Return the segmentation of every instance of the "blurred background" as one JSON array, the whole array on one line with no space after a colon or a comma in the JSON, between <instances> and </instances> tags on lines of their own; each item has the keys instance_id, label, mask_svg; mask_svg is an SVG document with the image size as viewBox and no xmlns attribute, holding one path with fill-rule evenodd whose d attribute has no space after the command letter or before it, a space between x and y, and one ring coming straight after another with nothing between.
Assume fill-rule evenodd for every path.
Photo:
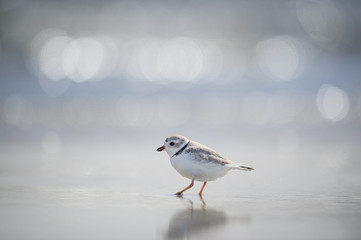
<instances>
[{"instance_id":1,"label":"blurred background","mask_svg":"<svg viewBox=\"0 0 361 240\"><path fill-rule=\"evenodd\" d=\"M121 166L129 176L148 174L137 168L143 164L152 166L153 158L166 158L153 152L171 134L182 134L212 147L231 158L262 169L296 171L306 170L304 176L331 170L338 173L346 173L351 184L361 169L360 151L361 135L361 4L357 1L124 1L50 1L2 0L0 7L1 16L0 49L0 104L1 158L0 169L2 177L24 176L37 177L48 174L58 182L57 174L72 176L92 175L97 178L109 176L118 177Z\"/></svg>"},{"instance_id":2,"label":"blurred background","mask_svg":"<svg viewBox=\"0 0 361 240\"><path fill-rule=\"evenodd\" d=\"M165 153L155 151L170 134L181 134L211 147L230 159L254 167L256 171L244 174L231 173L218 182L207 185L205 192L257 194L269 189L285 192L313 191L359 189L361 166L361 1L320 1L277 0L273 1L73 1L0 0L0 183L3 197L14 187L30 186L34 187L99 188L116 189L121 192L167 194L177 191L189 183L172 169Z\"/></svg>"},{"instance_id":3,"label":"blurred background","mask_svg":"<svg viewBox=\"0 0 361 240\"><path fill-rule=\"evenodd\" d=\"M351 176L360 174L361 167L360 153L361 133L361 4L357 1L141 1L55 1L3 0L0 5L1 20L0 37L0 84L1 177L53 172L73 175L100 174L98 164L108 171L119 170L113 166L124 166L130 157L139 164L149 164L149 158L166 158L153 152L169 134L181 134L215 148L229 158L265 168L290 170L306 168L308 172L331 170ZM133 175L143 171L129 166Z\"/></svg>"}]
</instances>

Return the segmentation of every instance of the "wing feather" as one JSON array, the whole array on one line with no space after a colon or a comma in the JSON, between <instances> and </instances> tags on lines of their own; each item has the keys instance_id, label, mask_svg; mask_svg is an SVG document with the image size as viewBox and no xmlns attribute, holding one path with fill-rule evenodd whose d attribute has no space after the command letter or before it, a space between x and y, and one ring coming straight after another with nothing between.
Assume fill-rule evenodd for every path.
<instances>
[{"instance_id":1,"label":"wing feather","mask_svg":"<svg viewBox=\"0 0 361 240\"><path fill-rule=\"evenodd\" d=\"M210 148L196 142L190 141L187 148L186 147L185 152L190 153L194 156L194 160L203 161L211 163L220 164L222 165L231 164L232 162L223 157L219 154Z\"/></svg>"}]
</instances>

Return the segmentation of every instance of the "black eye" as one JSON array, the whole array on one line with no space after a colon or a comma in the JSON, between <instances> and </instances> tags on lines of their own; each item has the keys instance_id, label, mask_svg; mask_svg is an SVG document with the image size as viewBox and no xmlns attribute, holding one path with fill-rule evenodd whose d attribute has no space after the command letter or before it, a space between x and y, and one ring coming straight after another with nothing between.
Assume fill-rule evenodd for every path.
<instances>
[{"instance_id":1,"label":"black eye","mask_svg":"<svg viewBox=\"0 0 361 240\"><path fill-rule=\"evenodd\" d=\"M175 143L174 142L170 142L170 144L172 147Z\"/></svg>"}]
</instances>

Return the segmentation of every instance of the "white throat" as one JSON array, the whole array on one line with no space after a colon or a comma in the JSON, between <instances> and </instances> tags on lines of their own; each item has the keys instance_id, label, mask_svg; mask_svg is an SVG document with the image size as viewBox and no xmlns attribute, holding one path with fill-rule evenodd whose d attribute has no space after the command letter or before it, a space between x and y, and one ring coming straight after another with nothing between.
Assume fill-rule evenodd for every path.
<instances>
[{"instance_id":1,"label":"white throat","mask_svg":"<svg viewBox=\"0 0 361 240\"><path fill-rule=\"evenodd\" d=\"M189 140L186 142L178 148L173 150L172 148L172 150L168 149L166 149L167 154L168 152L169 157L172 157L177 155L181 153L189 143L190 142Z\"/></svg>"}]
</instances>

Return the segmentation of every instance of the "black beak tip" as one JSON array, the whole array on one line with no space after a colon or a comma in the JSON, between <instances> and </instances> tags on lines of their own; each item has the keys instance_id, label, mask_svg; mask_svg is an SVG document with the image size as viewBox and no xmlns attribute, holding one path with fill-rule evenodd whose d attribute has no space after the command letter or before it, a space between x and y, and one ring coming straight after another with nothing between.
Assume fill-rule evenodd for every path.
<instances>
[{"instance_id":1,"label":"black beak tip","mask_svg":"<svg viewBox=\"0 0 361 240\"><path fill-rule=\"evenodd\" d=\"M162 146L158 148L157 151L160 152L164 150L164 146Z\"/></svg>"}]
</instances>

